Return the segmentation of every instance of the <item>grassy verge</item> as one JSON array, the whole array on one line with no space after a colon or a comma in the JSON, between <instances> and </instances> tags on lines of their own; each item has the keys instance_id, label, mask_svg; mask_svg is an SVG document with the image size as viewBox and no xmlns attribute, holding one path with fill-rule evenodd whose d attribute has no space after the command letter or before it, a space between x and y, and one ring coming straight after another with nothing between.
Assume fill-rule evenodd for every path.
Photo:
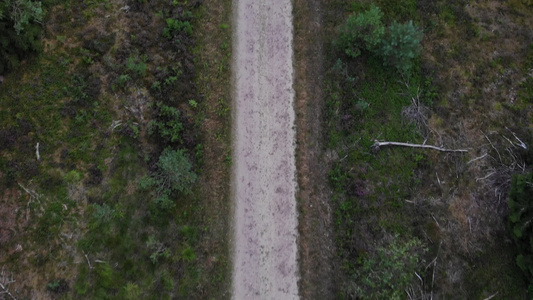
<instances>
[{"instance_id":1,"label":"grassy verge","mask_svg":"<svg viewBox=\"0 0 533 300\"><path fill-rule=\"evenodd\" d=\"M53 3L49 0L43 38L44 52L22 63L21 68L9 74L1 87L0 180L3 191L0 214L2 249L0 261L6 272L16 280L10 287L17 297L72 299L167 299L174 298L201 299L226 297L229 277L227 228L229 161L216 155L215 148L229 153L229 50L223 53L222 60L214 50L231 44L229 25L230 5L188 3L129 1L126 6L120 1L61 2ZM213 25L217 30L207 32ZM219 87L213 91L209 84Z\"/></svg>"},{"instance_id":2,"label":"grassy verge","mask_svg":"<svg viewBox=\"0 0 533 300\"><path fill-rule=\"evenodd\" d=\"M201 281L206 290L204 299L228 299L231 292L231 272L232 268L230 248L231 232L231 201L230 197L231 151L231 69L232 1L219 1L211 3L205 3L202 12L202 18L198 25L201 33L198 38L198 46L195 50L197 57L198 74L197 79L198 89L204 100L200 107L203 117L202 126L202 135L205 142L204 158L205 164L204 172L199 189L204 210L202 218L205 225L209 230L202 242L202 248L206 256L205 276Z\"/></svg>"},{"instance_id":3,"label":"grassy verge","mask_svg":"<svg viewBox=\"0 0 533 300\"><path fill-rule=\"evenodd\" d=\"M324 164L323 147L323 131L320 121L323 117L323 83L321 79L323 73L324 57L324 36L321 31L322 15L322 4L318 1L298 1L293 2L294 37L295 103L297 138L296 161L297 165L298 191L297 195L299 214L298 226L299 234L298 242L300 278L299 285L300 296L305 299L331 299L335 293L333 270L333 262L334 256L331 225L332 217L329 202L324 200L328 194L327 178L328 164Z\"/></svg>"}]
</instances>

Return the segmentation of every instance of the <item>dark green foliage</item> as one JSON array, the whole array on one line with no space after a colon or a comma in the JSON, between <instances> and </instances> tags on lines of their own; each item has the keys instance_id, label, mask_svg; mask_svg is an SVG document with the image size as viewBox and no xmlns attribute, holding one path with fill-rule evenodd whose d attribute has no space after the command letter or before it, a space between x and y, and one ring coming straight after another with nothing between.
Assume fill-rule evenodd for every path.
<instances>
[{"instance_id":1,"label":"dark green foliage","mask_svg":"<svg viewBox=\"0 0 533 300\"><path fill-rule=\"evenodd\" d=\"M167 26L164 30L163 32L163 36L169 39L171 39L172 38L174 33L177 32L183 32L187 34L187 35L191 35L193 31L190 22L188 21L177 20L172 18L167 18L166 21Z\"/></svg>"},{"instance_id":2,"label":"dark green foliage","mask_svg":"<svg viewBox=\"0 0 533 300\"><path fill-rule=\"evenodd\" d=\"M422 33L414 26L412 21L407 22L409 23L401 24L395 22L388 27L388 33L382 41L378 53L384 58L384 64L390 65L396 67L401 72L405 74L411 70L413 63L413 59L420 55L420 44L422 37Z\"/></svg>"},{"instance_id":3,"label":"dark green foliage","mask_svg":"<svg viewBox=\"0 0 533 300\"><path fill-rule=\"evenodd\" d=\"M376 50L381 42L385 33L385 28L381 21L383 14L378 6L372 5L369 10L358 14L352 14L341 29L336 43L337 47L344 50L347 55L354 58L359 56L363 50L371 52Z\"/></svg>"},{"instance_id":4,"label":"dark green foliage","mask_svg":"<svg viewBox=\"0 0 533 300\"><path fill-rule=\"evenodd\" d=\"M140 190L149 190L154 188L156 196L154 202L156 205L153 211L154 214L167 213L176 206L171 196L172 192L177 192L185 194L190 194L192 190L192 185L196 182L197 176L193 170L192 165L184 149L174 150L167 148L161 154L157 163L157 171L150 176L145 176L139 180L138 186Z\"/></svg>"},{"instance_id":5,"label":"dark green foliage","mask_svg":"<svg viewBox=\"0 0 533 300\"><path fill-rule=\"evenodd\" d=\"M22 0L5 0L0 3L0 74L17 67L22 59L31 52L36 52L40 51L42 47L39 39L41 30L39 24L42 20L43 12L40 1Z\"/></svg>"},{"instance_id":6,"label":"dark green foliage","mask_svg":"<svg viewBox=\"0 0 533 300\"><path fill-rule=\"evenodd\" d=\"M139 57L138 55L130 55L127 60L126 65L127 69L133 73L135 75L139 77L142 77L146 75L147 66L146 62L147 58L146 56Z\"/></svg>"},{"instance_id":7,"label":"dark green foliage","mask_svg":"<svg viewBox=\"0 0 533 300\"><path fill-rule=\"evenodd\" d=\"M412 21L402 24L395 22L386 29L381 20L384 15L379 8L372 4L369 10L356 14L352 14L341 28L338 38L335 43L337 47L346 53L349 57L356 58L364 51L379 56L383 60L383 64L393 66L403 74L408 74L413 66L413 61L420 53L420 44L422 37L422 33L414 26Z\"/></svg>"},{"instance_id":8,"label":"dark green foliage","mask_svg":"<svg viewBox=\"0 0 533 300\"><path fill-rule=\"evenodd\" d=\"M97 277L97 284L103 288L108 289L113 287L114 279L114 272L110 265L108 263L102 262L103 263L98 263L95 268Z\"/></svg>"},{"instance_id":9,"label":"dark green foliage","mask_svg":"<svg viewBox=\"0 0 533 300\"><path fill-rule=\"evenodd\" d=\"M155 105L157 106L156 115L153 121L149 122L149 130L150 134L157 133L166 142L181 142L182 140L181 134L183 130L183 126L180 120L180 111L173 107L165 105L159 102Z\"/></svg>"},{"instance_id":10,"label":"dark green foliage","mask_svg":"<svg viewBox=\"0 0 533 300\"><path fill-rule=\"evenodd\" d=\"M184 193L190 193L192 190L192 184L196 181L197 177L195 173L192 170L192 166L186 155L185 150L173 150L167 147L162 153L157 164L158 170L156 177L158 181L158 185L163 189L167 189Z\"/></svg>"},{"instance_id":11,"label":"dark green foliage","mask_svg":"<svg viewBox=\"0 0 533 300\"><path fill-rule=\"evenodd\" d=\"M49 282L46 287L48 291L59 294L66 292L70 289L69 288L68 283L64 280L66 279L57 279Z\"/></svg>"},{"instance_id":12,"label":"dark green foliage","mask_svg":"<svg viewBox=\"0 0 533 300\"><path fill-rule=\"evenodd\" d=\"M533 173L513 175L508 203L510 210L509 220L511 232L517 246L519 254L516 260L517 264L529 280L533 280L533 228L532 224L533 218Z\"/></svg>"}]
</instances>

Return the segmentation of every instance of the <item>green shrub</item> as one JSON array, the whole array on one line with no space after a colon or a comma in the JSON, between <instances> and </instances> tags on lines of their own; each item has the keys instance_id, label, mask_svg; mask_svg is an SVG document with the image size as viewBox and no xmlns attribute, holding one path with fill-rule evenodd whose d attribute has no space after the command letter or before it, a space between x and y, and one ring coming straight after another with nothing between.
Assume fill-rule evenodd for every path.
<instances>
[{"instance_id":1,"label":"green shrub","mask_svg":"<svg viewBox=\"0 0 533 300\"><path fill-rule=\"evenodd\" d=\"M102 287L108 289L112 287L113 287L114 279L113 281L114 277L113 271L111 267L108 263L102 262L104 263L98 263L95 267L97 278L98 279L97 284Z\"/></svg>"},{"instance_id":2,"label":"green shrub","mask_svg":"<svg viewBox=\"0 0 533 300\"><path fill-rule=\"evenodd\" d=\"M127 283L122 289L121 293L122 297L122 299L133 300L141 299L141 294L142 294L141 290L137 284L133 283Z\"/></svg>"},{"instance_id":3,"label":"green shrub","mask_svg":"<svg viewBox=\"0 0 533 300\"><path fill-rule=\"evenodd\" d=\"M168 190L164 190L164 191L160 196L155 199L155 202L160 210L164 211L168 211L172 209L176 206L175 204L170 197L170 191Z\"/></svg>"},{"instance_id":4,"label":"green shrub","mask_svg":"<svg viewBox=\"0 0 533 300\"><path fill-rule=\"evenodd\" d=\"M150 235L146 243L147 248L149 249L151 253L150 255L150 259L153 264L157 264L158 260L162 258L168 258L172 255L171 254L170 250L161 242L156 239L154 235Z\"/></svg>"},{"instance_id":5,"label":"green shrub","mask_svg":"<svg viewBox=\"0 0 533 300\"><path fill-rule=\"evenodd\" d=\"M162 213L168 212L176 206L171 197L171 192L178 192L188 194L192 192L192 186L195 182L197 177L187 156L185 150L173 150L167 147L160 156L157 165L157 171L150 176L143 176L138 183L139 190L148 190L155 187L156 196L154 202L156 205L154 213L158 215Z\"/></svg>"},{"instance_id":6,"label":"green shrub","mask_svg":"<svg viewBox=\"0 0 533 300\"><path fill-rule=\"evenodd\" d=\"M414 26L412 21L402 24L395 22L386 29L381 20L383 14L378 6L372 5L368 11L350 16L346 22L341 28L340 32L335 44L338 48L346 53L349 57L356 58L364 51L382 58L383 64L393 66L400 72L404 74L408 73L411 69L413 65L413 61L420 53L420 44L422 37L422 33Z\"/></svg>"},{"instance_id":7,"label":"green shrub","mask_svg":"<svg viewBox=\"0 0 533 300\"><path fill-rule=\"evenodd\" d=\"M42 47L39 39L41 31L39 23L41 22L44 14L40 1L24 0L5 0L0 2L0 74L17 67L20 61L29 53L41 51Z\"/></svg>"},{"instance_id":8,"label":"green shrub","mask_svg":"<svg viewBox=\"0 0 533 300\"><path fill-rule=\"evenodd\" d=\"M74 169L66 174L64 178L64 182L68 184L77 184L82 178L82 174Z\"/></svg>"},{"instance_id":9,"label":"green shrub","mask_svg":"<svg viewBox=\"0 0 533 300\"><path fill-rule=\"evenodd\" d=\"M411 70L413 63L413 59L420 54L420 44L422 37L422 33L414 26L412 21L407 22L409 23L401 24L395 22L388 27L388 33L382 41L379 49L377 52L383 57L385 65L390 65L396 67L401 73L407 73Z\"/></svg>"},{"instance_id":10,"label":"green shrub","mask_svg":"<svg viewBox=\"0 0 533 300\"><path fill-rule=\"evenodd\" d=\"M94 211L91 222L93 224L95 224L91 226L97 227L104 226L108 224L112 221L116 214L115 210L110 207L105 203L103 205L95 204L93 204L94 210Z\"/></svg>"},{"instance_id":11,"label":"green shrub","mask_svg":"<svg viewBox=\"0 0 533 300\"><path fill-rule=\"evenodd\" d=\"M68 291L69 287L67 281L66 283L65 279L58 279L50 281L47 285L46 288L46 289L51 292L59 294Z\"/></svg>"},{"instance_id":12,"label":"green shrub","mask_svg":"<svg viewBox=\"0 0 533 300\"><path fill-rule=\"evenodd\" d=\"M170 18L166 19L167 26L164 30L163 32L163 36L169 39L173 38L173 33L176 32L182 31L188 35L192 35L193 30L191 24L187 21L183 21Z\"/></svg>"},{"instance_id":13,"label":"green shrub","mask_svg":"<svg viewBox=\"0 0 533 300\"><path fill-rule=\"evenodd\" d=\"M354 58L359 56L362 50L366 50L371 52L376 50L380 44L385 33L385 28L381 21L383 14L378 6L372 5L368 11L350 16L345 25L341 28L339 36L336 42L337 47L344 50L347 55Z\"/></svg>"},{"instance_id":14,"label":"green shrub","mask_svg":"<svg viewBox=\"0 0 533 300\"><path fill-rule=\"evenodd\" d=\"M171 275L167 272L163 272L163 273L161 276L161 285L165 291L172 291L172 290L174 287L174 281Z\"/></svg>"},{"instance_id":15,"label":"green shrub","mask_svg":"<svg viewBox=\"0 0 533 300\"><path fill-rule=\"evenodd\" d=\"M142 77L146 75L147 66L146 62L147 58L146 56L140 57L137 55L130 55L127 60L126 65L127 69L136 75L140 77Z\"/></svg>"},{"instance_id":16,"label":"green shrub","mask_svg":"<svg viewBox=\"0 0 533 300\"><path fill-rule=\"evenodd\" d=\"M192 166L183 149L177 150L173 150L170 148L166 148L162 153L157 164L158 168L158 173L157 175L160 187L164 189L168 189L185 193L190 193L192 184L196 181L197 175L192 170Z\"/></svg>"},{"instance_id":17,"label":"green shrub","mask_svg":"<svg viewBox=\"0 0 533 300\"><path fill-rule=\"evenodd\" d=\"M154 178L146 175L141 178L138 183L138 188L143 191L145 191L149 190L153 187L157 185L158 181Z\"/></svg>"},{"instance_id":18,"label":"green shrub","mask_svg":"<svg viewBox=\"0 0 533 300\"><path fill-rule=\"evenodd\" d=\"M189 246L184 249L183 250L181 254L182 257L184 261L189 262L191 262L195 260L196 258L196 256L193 249Z\"/></svg>"},{"instance_id":19,"label":"green shrub","mask_svg":"<svg viewBox=\"0 0 533 300\"><path fill-rule=\"evenodd\" d=\"M533 280L533 225L531 221L533 218L533 173L521 175L515 175L512 179L508 203L510 211L509 218L509 223L512 236L517 246L519 255L516 260L517 264L529 280Z\"/></svg>"},{"instance_id":20,"label":"green shrub","mask_svg":"<svg viewBox=\"0 0 533 300\"><path fill-rule=\"evenodd\" d=\"M183 130L183 126L180 120L180 111L173 107L165 105L159 102L155 105L157 106L156 115L152 121L148 125L148 130L150 134L157 133L163 138L165 142L182 142L181 135Z\"/></svg>"}]
</instances>

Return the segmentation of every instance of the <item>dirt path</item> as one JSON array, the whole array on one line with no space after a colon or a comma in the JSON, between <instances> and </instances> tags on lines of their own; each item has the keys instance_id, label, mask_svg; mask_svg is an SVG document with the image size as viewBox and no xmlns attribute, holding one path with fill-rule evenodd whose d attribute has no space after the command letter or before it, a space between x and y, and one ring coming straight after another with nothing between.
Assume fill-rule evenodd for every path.
<instances>
[{"instance_id":1,"label":"dirt path","mask_svg":"<svg viewBox=\"0 0 533 300\"><path fill-rule=\"evenodd\" d=\"M235 74L234 157L234 194L235 198L233 292L234 299L298 299L297 236L297 224L295 166L294 93L293 89L292 10L291 0L239 0L235 2L234 70Z\"/></svg>"}]
</instances>

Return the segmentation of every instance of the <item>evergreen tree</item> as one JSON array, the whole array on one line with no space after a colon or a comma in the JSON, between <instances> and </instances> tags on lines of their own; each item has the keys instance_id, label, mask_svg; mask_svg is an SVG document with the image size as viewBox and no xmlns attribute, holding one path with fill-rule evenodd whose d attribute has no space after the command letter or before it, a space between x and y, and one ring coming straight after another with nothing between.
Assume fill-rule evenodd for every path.
<instances>
[{"instance_id":1,"label":"evergreen tree","mask_svg":"<svg viewBox=\"0 0 533 300\"><path fill-rule=\"evenodd\" d=\"M43 17L43 9L40 1L24 0L4 0L0 2L0 74L17 67L22 59L30 53L40 51L42 47L39 39L41 30L40 23Z\"/></svg>"}]
</instances>

